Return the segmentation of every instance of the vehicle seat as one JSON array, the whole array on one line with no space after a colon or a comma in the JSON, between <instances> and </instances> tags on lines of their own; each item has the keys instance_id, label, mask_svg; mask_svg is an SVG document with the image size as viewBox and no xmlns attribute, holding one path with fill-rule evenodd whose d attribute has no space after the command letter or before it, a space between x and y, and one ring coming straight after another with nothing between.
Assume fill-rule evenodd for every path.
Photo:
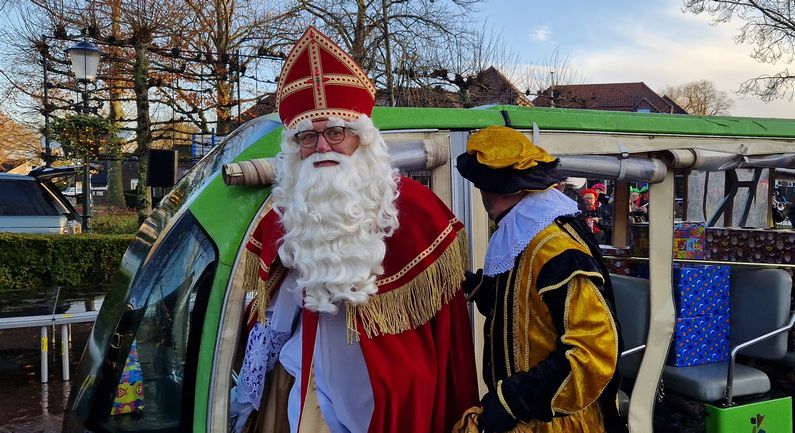
<instances>
[{"instance_id":1,"label":"vehicle seat","mask_svg":"<svg viewBox=\"0 0 795 433\"><path fill-rule=\"evenodd\" d=\"M620 327L625 352L646 344L649 322L649 298L650 284L648 279L639 278L614 274L610 274L614 295L616 315ZM638 372L643 354L642 351L619 358L618 369L622 376L626 377L635 378Z\"/></svg>"},{"instance_id":2,"label":"vehicle seat","mask_svg":"<svg viewBox=\"0 0 795 433\"><path fill-rule=\"evenodd\" d=\"M785 355L787 348L787 333L785 332L738 350L738 346L772 331L787 326L790 311L792 279L785 271L778 269L757 269L738 267L731 267L731 299L730 344L732 348L732 357L737 353L767 359L778 359ZM663 373L664 383L666 388L701 401L714 402L725 398L731 360L717 363L685 367L666 366ZM769 378L763 371L736 363L733 371L732 396L743 396L767 393L771 387Z\"/></svg>"},{"instance_id":3,"label":"vehicle seat","mask_svg":"<svg viewBox=\"0 0 795 433\"><path fill-rule=\"evenodd\" d=\"M610 274L615 302L616 318L620 327L625 353L635 350L640 351L626 355L622 355L618 361L618 370L622 376L634 379L637 375L643 355L642 347L645 347L649 323L649 280L645 279L615 274ZM629 396L620 389L618 395L618 411L621 417L627 417L629 404Z\"/></svg>"}]
</instances>

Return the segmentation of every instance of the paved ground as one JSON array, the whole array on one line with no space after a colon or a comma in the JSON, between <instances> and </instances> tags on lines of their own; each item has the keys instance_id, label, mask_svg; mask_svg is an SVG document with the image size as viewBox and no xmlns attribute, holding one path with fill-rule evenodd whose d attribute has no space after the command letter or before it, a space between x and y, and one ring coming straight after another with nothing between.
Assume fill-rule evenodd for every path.
<instances>
[{"instance_id":1,"label":"paved ground","mask_svg":"<svg viewBox=\"0 0 795 433\"><path fill-rule=\"evenodd\" d=\"M61 380L60 355L51 351L49 382L41 385L39 375L39 329L25 329L20 330L0 330L0 433L54 433L59 432L65 403L69 393L69 383ZM655 407L654 432L705 433L704 405L667 392L665 398ZM795 394L795 370L768 362L759 362L755 365L767 372L777 392ZM90 324L77 324L72 326L72 347L71 372L75 372L80 355L90 332Z\"/></svg>"},{"instance_id":2,"label":"paved ground","mask_svg":"<svg viewBox=\"0 0 795 433\"><path fill-rule=\"evenodd\" d=\"M59 354L50 350L49 377L48 383L40 384L39 359L39 328L16 330L0 330L0 433L51 433L60 432L61 423L65 404L69 394L69 382L61 381L61 363ZM91 324L74 324L72 328L72 342L71 373L75 372L81 353L91 329Z\"/></svg>"}]
</instances>

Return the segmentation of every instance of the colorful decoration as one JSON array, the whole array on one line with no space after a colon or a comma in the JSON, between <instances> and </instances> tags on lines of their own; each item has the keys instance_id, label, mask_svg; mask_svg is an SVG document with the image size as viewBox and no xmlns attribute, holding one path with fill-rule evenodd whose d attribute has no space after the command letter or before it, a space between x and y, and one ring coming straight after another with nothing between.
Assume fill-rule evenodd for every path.
<instances>
[{"instance_id":1,"label":"colorful decoration","mask_svg":"<svg viewBox=\"0 0 795 433\"><path fill-rule=\"evenodd\" d=\"M137 344L134 340L131 346L130 352L127 358L111 410L111 416L120 415L142 413L144 408L144 400L143 379L141 367L138 359Z\"/></svg>"},{"instance_id":2,"label":"colorful decoration","mask_svg":"<svg viewBox=\"0 0 795 433\"><path fill-rule=\"evenodd\" d=\"M703 259L705 256L705 224L702 222L683 222L674 225L674 232L673 257L684 259Z\"/></svg>"}]
</instances>

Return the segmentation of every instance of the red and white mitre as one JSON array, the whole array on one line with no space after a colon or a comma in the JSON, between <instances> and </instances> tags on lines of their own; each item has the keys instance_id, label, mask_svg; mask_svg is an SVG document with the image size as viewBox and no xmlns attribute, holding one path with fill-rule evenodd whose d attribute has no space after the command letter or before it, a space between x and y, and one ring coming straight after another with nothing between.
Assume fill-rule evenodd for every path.
<instances>
[{"instance_id":1,"label":"red and white mitre","mask_svg":"<svg viewBox=\"0 0 795 433\"><path fill-rule=\"evenodd\" d=\"M325 119L332 116L351 121L358 119L361 114L370 115L374 106L375 94L375 87L366 74L353 58L316 28L310 26L293 47L286 60L279 78L277 97L280 118L287 128L294 128L303 120Z\"/></svg>"}]
</instances>

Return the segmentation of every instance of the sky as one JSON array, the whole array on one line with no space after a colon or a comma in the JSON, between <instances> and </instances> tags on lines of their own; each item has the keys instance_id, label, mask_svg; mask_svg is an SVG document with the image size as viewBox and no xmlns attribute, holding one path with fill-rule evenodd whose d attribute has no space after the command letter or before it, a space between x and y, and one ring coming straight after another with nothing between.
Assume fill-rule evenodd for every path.
<instances>
[{"instance_id":1,"label":"sky","mask_svg":"<svg viewBox=\"0 0 795 433\"><path fill-rule=\"evenodd\" d=\"M523 62L547 64L557 48L560 57L567 58L569 66L580 78L582 83L644 82L658 93L664 88L704 79L714 82L719 90L726 91L735 102L729 114L735 116L795 118L795 101L784 99L767 103L755 97L736 94L742 81L764 74L771 74L787 68L786 64L773 65L760 63L750 57L751 47L733 42L741 22L712 25L708 14L697 15L682 11L682 0L556 0L485 0L481 7L481 16L486 25L502 31L502 37L519 56Z\"/></svg>"}]
</instances>

